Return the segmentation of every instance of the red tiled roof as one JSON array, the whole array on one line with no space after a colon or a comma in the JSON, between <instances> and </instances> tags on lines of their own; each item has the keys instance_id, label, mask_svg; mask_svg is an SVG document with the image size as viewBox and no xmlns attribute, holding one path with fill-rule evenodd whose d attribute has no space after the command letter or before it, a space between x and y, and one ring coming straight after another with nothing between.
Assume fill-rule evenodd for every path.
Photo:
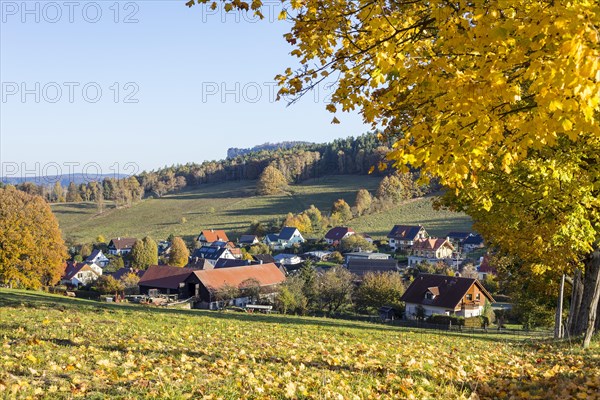
<instances>
[{"instance_id":1,"label":"red tiled roof","mask_svg":"<svg viewBox=\"0 0 600 400\"><path fill-rule=\"evenodd\" d=\"M414 242L412 249L417 250L436 250L440 248L443 244L447 242L448 246L454 249L452 245L446 239L438 238L430 238L426 239L419 239Z\"/></svg>"},{"instance_id":2,"label":"red tiled roof","mask_svg":"<svg viewBox=\"0 0 600 400\"><path fill-rule=\"evenodd\" d=\"M432 287L428 288L428 291L432 293L432 294L437 296L438 294L439 296L439 289L436 285L436 287Z\"/></svg>"},{"instance_id":3,"label":"red tiled roof","mask_svg":"<svg viewBox=\"0 0 600 400\"><path fill-rule=\"evenodd\" d=\"M201 235L203 235L206 241L206 242L210 243L218 241L229 242L229 240L227 236L223 230L214 230L210 229L212 230L205 230L201 231Z\"/></svg>"},{"instance_id":4,"label":"red tiled roof","mask_svg":"<svg viewBox=\"0 0 600 400\"><path fill-rule=\"evenodd\" d=\"M486 273L497 274L497 270L489 264L489 255L485 254L482 261L478 271L482 273Z\"/></svg>"},{"instance_id":5,"label":"red tiled roof","mask_svg":"<svg viewBox=\"0 0 600 400\"><path fill-rule=\"evenodd\" d=\"M208 270L195 271L195 274L206 288L218 289L226 285L237 287L246 280L253 278L260 282L261 286L268 286L278 284L285 281L285 275L279 270L275 264L271 263L263 264Z\"/></svg>"},{"instance_id":6,"label":"red tiled roof","mask_svg":"<svg viewBox=\"0 0 600 400\"><path fill-rule=\"evenodd\" d=\"M330 229L325 236L325 238L334 241L339 241L348 233L355 233L353 229L352 228L344 227L335 227L331 229Z\"/></svg>"}]
</instances>

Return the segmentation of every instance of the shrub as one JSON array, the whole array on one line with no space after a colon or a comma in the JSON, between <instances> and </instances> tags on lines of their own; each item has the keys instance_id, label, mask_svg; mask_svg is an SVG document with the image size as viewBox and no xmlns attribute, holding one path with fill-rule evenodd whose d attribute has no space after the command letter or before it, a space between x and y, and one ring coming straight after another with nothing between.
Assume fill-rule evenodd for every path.
<instances>
[{"instance_id":1,"label":"shrub","mask_svg":"<svg viewBox=\"0 0 600 400\"><path fill-rule=\"evenodd\" d=\"M440 325L444 325L463 326L465 325L465 318L463 317L448 315L432 314L427 320L427 322Z\"/></svg>"}]
</instances>

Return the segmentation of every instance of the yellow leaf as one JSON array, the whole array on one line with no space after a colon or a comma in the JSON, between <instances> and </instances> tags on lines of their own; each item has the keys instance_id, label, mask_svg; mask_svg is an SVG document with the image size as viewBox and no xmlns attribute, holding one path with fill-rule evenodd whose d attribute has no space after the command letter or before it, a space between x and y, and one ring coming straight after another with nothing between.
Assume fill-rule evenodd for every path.
<instances>
[{"instance_id":1,"label":"yellow leaf","mask_svg":"<svg viewBox=\"0 0 600 400\"><path fill-rule=\"evenodd\" d=\"M562 125L563 130L568 131L572 130L573 123L572 125L572 123L568 118L564 118L561 122L561 127Z\"/></svg>"}]
</instances>

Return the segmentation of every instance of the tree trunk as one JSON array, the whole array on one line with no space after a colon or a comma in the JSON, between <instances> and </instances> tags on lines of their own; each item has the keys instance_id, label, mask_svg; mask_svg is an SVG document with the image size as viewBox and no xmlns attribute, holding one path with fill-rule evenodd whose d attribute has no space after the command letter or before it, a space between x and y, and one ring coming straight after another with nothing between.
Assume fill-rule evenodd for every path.
<instances>
[{"instance_id":1,"label":"tree trunk","mask_svg":"<svg viewBox=\"0 0 600 400\"><path fill-rule=\"evenodd\" d=\"M596 318L598 302L600 298L600 250L596 247L586 261L586 271L584 283L584 292L582 300L582 309L586 322L586 328L584 337L583 346L585 348L589 347L596 325Z\"/></svg>"},{"instance_id":2,"label":"tree trunk","mask_svg":"<svg viewBox=\"0 0 600 400\"><path fill-rule=\"evenodd\" d=\"M562 321L563 305L564 288L565 280L565 275L563 274L561 278L561 282L558 302L556 311L555 322L555 326L554 339L561 339L563 336L563 325Z\"/></svg>"},{"instance_id":3,"label":"tree trunk","mask_svg":"<svg viewBox=\"0 0 600 400\"><path fill-rule=\"evenodd\" d=\"M583 292L583 285L581 273L580 269L575 269L574 274L572 281L572 293L571 297L570 306L568 326L568 330L571 335L575 335L576 328L578 323L581 304Z\"/></svg>"}]
</instances>

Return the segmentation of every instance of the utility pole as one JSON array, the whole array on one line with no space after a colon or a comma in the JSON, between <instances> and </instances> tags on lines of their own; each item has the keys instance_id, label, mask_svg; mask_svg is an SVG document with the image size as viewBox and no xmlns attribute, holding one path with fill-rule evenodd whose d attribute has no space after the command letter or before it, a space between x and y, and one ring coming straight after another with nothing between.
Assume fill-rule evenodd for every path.
<instances>
[{"instance_id":1,"label":"utility pole","mask_svg":"<svg viewBox=\"0 0 600 400\"><path fill-rule=\"evenodd\" d=\"M557 307L555 319L555 325L554 338L559 339L563 338L564 334L564 329L562 323L562 316L563 302L564 292L565 276L563 273L561 280L560 288Z\"/></svg>"}]
</instances>

